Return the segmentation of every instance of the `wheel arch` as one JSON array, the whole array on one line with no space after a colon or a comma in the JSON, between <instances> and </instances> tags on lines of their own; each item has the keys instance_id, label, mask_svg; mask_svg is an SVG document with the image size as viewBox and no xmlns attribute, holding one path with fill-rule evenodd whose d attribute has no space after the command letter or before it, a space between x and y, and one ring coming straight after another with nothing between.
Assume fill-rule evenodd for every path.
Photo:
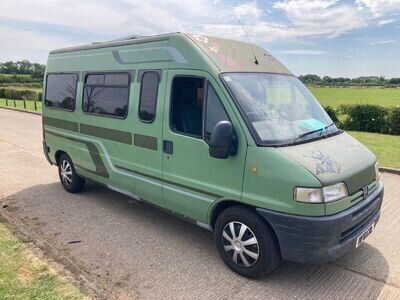
<instances>
[{"instance_id":1,"label":"wheel arch","mask_svg":"<svg viewBox=\"0 0 400 300\"><path fill-rule=\"evenodd\" d=\"M62 154L64 154L68 155L65 151L61 150L57 150L55 153L54 158L55 156L55 161L57 166L59 162L59 160Z\"/></svg>"},{"instance_id":2,"label":"wheel arch","mask_svg":"<svg viewBox=\"0 0 400 300\"><path fill-rule=\"evenodd\" d=\"M256 209L256 207L242 202L238 200L226 199L221 199L219 200L213 204L209 211L209 224L212 230L214 229L215 225L215 223L218 217L222 212L223 211L229 207L234 206L242 206L247 207L251 209L256 213L262 217L269 226L273 229L273 228L269 222L265 218L260 215Z\"/></svg>"},{"instance_id":3,"label":"wheel arch","mask_svg":"<svg viewBox=\"0 0 400 300\"><path fill-rule=\"evenodd\" d=\"M250 205L237 200L226 199L222 199L218 201L210 208L209 215L209 223L211 230L214 230L216 221L219 215L226 209L233 206L241 206L249 208L253 210L256 214L260 216L271 230L278 245L280 248L279 240L275 231L275 229L269 221L268 219L267 219L258 212L255 206Z\"/></svg>"}]
</instances>

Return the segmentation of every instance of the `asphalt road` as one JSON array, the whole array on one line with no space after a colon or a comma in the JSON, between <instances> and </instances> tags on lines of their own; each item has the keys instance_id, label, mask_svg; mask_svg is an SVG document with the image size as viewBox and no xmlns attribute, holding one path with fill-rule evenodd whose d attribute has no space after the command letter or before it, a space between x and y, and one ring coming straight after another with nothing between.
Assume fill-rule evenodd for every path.
<instances>
[{"instance_id":1,"label":"asphalt road","mask_svg":"<svg viewBox=\"0 0 400 300\"><path fill-rule=\"evenodd\" d=\"M256 299L400 299L400 176L383 173L383 179L386 186L382 217L374 232L360 248L336 262L320 266L285 263L271 276L262 280L248 280L233 273L223 264L214 246L212 233L185 222L155 208L137 202L127 197L93 184L88 185L82 194L74 195L65 192L58 180L57 169L49 165L43 157L41 147L41 116L0 109L0 204L10 213L43 239L73 261L93 278L107 291L117 298L157 299Z\"/></svg>"}]
</instances>

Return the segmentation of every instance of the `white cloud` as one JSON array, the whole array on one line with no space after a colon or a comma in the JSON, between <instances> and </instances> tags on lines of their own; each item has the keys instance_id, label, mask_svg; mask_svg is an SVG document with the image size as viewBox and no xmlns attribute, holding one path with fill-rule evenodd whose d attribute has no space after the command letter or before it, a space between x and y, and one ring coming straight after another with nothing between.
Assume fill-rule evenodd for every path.
<instances>
[{"instance_id":1,"label":"white cloud","mask_svg":"<svg viewBox=\"0 0 400 300\"><path fill-rule=\"evenodd\" d=\"M371 45L376 45L391 44L395 44L399 42L399 40L392 39L390 40L384 40L372 42L371 41Z\"/></svg>"},{"instance_id":2,"label":"white cloud","mask_svg":"<svg viewBox=\"0 0 400 300\"><path fill-rule=\"evenodd\" d=\"M30 0L0 0L0 19L3 25L0 29L1 46L0 53L8 53L11 58L13 49L25 50L28 58L30 49L34 49L46 53L51 49L93 41L100 41L128 35L146 35L170 32L185 31L216 35L240 39L245 39L243 30L238 23L239 18L244 24L253 42L277 43L299 41L304 42L310 38L318 37L333 38L373 23L382 26L395 20L393 16L384 18L375 17L378 12L383 15L400 0L353 0L352 4L337 0L275 0L268 9L260 5L262 0L247 0L235 5L226 0L166 0L162 1L152 0L87 0L83 1L65 0L41 0L34 3ZM280 18L270 19L276 17L275 12L279 12ZM364 10L356 9L363 6ZM15 27L16 22L20 25ZM3 46L6 40L7 45Z\"/></svg>"},{"instance_id":3,"label":"white cloud","mask_svg":"<svg viewBox=\"0 0 400 300\"><path fill-rule=\"evenodd\" d=\"M239 19L241 21L243 21L247 23L253 23L261 18L262 14L262 11L258 6L256 1L254 1L249 3L241 4L233 8L233 15Z\"/></svg>"},{"instance_id":4,"label":"white cloud","mask_svg":"<svg viewBox=\"0 0 400 300\"><path fill-rule=\"evenodd\" d=\"M361 8L366 8L370 11L376 16L381 16L386 13L392 13L396 11L400 11L400 0L356 0L356 2L359 6Z\"/></svg>"},{"instance_id":5,"label":"white cloud","mask_svg":"<svg viewBox=\"0 0 400 300\"><path fill-rule=\"evenodd\" d=\"M286 50L277 52L280 54L293 55L307 55L316 56L328 54L328 52L323 50L319 50L301 49L295 49L291 50Z\"/></svg>"},{"instance_id":6,"label":"white cloud","mask_svg":"<svg viewBox=\"0 0 400 300\"><path fill-rule=\"evenodd\" d=\"M0 53L1 61L12 60L17 60L29 58L33 58L38 61L44 62L45 58L50 50L55 48L71 46L75 41L58 36L43 35L39 32L31 30L18 30L8 27L0 25L0 38L1 42Z\"/></svg>"},{"instance_id":7,"label":"white cloud","mask_svg":"<svg viewBox=\"0 0 400 300\"><path fill-rule=\"evenodd\" d=\"M377 27L381 27L386 25L391 24L397 21L396 19L385 19L378 21L377 25L379 26Z\"/></svg>"},{"instance_id":8,"label":"white cloud","mask_svg":"<svg viewBox=\"0 0 400 300\"><path fill-rule=\"evenodd\" d=\"M325 35L331 37L335 37L347 32L368 25L362 14L352 6L345 4L343 4L336 0L286 0L284 1L275 2L274 7L283 11L286 15L290 22L290 29L294 31L295 34L306 36L318 36Z\"/></svg>"}]
</instances>

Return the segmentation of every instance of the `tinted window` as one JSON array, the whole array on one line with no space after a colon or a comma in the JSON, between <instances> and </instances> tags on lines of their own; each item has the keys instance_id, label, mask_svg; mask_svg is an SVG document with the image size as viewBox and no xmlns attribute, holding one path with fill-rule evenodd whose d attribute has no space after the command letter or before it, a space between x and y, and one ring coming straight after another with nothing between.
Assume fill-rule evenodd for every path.
<instances>
[{"instance_id":1,"label":"tinted window","mask_svg":"<svg viewBox=\"0 0 400 300\"><path fill-rule=\"evenodd\" d=\"M202 120L204 96L204 79L192 77L175 77L172 84L171 115L171 127L174 131L197 137L202 137Z\"/></svg>"},{"instance_id":2,"label":"tinted window","mask_svg":"<svg viewBox=\"0 0 400 300\"><path fill-rule=\"evenodd\" d=\"M144 73L141 82L141 87L139 105L139 116L141 120L148 122L152 122L155 117L157 99L159 80L159 73L151 71Z\"/></svg>"},{"instance_id":3,"label":"tinted window","mask_svg":"<svg viewBox=\"0 0 400 300\"><path fill-rule=\"evenodd\" d=\"M207 94L206 115L205 130L205 134L204 138L206 142L209 142L210 137L213 130L216 124L221 121L229 121L229 119L220 100L217 95L213 87L208 83L207 90Z\"/></svg>"},{"instance_id":4,"label":"tinted window","mask_svg":"<svg viewBox=\"0 0 400 300\"><path fill-rule=\"evenodd\" d=\"M84 88L83 107L83 111L90 113L103 115L114 116L124 118L127 114L127 110L129 98L129 78L128 74L120 73L111 73L107 74L91 74L87 75Z\"/></svg>"},{"instance_id":5,"label":"tinted window","mask_svg":"<svg viewBox=\"0 0 400 300\"><path fill-rule=\"evenodd\" d=\"M45 105L49 107L71 110L71 111L75 109L76 89L78 77L76 74L49 74L47 77L45 97Z\"/></svg>"}]
</instances>

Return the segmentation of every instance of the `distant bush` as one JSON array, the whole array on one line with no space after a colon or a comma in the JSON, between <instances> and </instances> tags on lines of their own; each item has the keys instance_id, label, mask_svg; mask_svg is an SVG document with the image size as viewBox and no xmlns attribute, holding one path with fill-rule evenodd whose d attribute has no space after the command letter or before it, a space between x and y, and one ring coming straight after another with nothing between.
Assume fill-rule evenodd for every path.
<instances>
[{"instance_id":1,"label":"distant bush","mask_svg":"<svg viewBox=\"0 0 400 300\"><path fill-rule=\"evenodd\" d=\"M339 120L338 118L336 109L329 106L327 106L323 108L325 109L325 110L335 124L338 124Z\"/></svg>"},{"instance_id":2,"label":"distant bush","mask_svg":"<svg viewBox=\"0 0 400 300\"><path fill-rule=\"evenodd\" d=\"M43 85L43 83L41 82L23 83L18 82L6 83L1 83L0 81L0 88L13 88L30 89L41 89Z\"/></svg>"},{"instance_id":3,"label":"distant bush","mask_svg":"<svg viewBox=\"0 0 400 300\"><path fill-rule=\"evenodd\" d=\"M400 107L395 107L390 110L389 117L389 129L390 133L396 135L400 135Z\"/></svg>"},{"instance_id":4,"label":"distant bush","mask_svg":"<svg viewBox=\"0 0 400 300\"><path fill-rule=\"evenodd\" d=\"M0 88L0 98L5 98L15 100L38 100L39 94L39 93L33 90L24 90L14 89L4 88Z\"/></svg>"},{"instance_id":5,"label":"distant bush","mask_svg":"<svg viewBox=\"0 0 400 300\"><path fill-rule=\"evenodd\" d=\"M16 75L18 74L8 75L0 74L0 83L10 84L19 83L41 83L43 80L43 78L33 78L32 76L28 75Z\"/></svg>"},{"instance_id":6,"label":"distant bush","mask_svg":"<svg viewBox=\"0 0 400 300\"><path fill-rule=\"evenodd\" d=\"M389 110L383 107L376 105L371 105L368 104L364 105L343 105L339 107L341 113L347 116L347 117L341 125L343 129L348 130L362 131L366 132L385 133L389 133L389 128L391 127L388 120Z\"/></svg>"}]
</instances>

